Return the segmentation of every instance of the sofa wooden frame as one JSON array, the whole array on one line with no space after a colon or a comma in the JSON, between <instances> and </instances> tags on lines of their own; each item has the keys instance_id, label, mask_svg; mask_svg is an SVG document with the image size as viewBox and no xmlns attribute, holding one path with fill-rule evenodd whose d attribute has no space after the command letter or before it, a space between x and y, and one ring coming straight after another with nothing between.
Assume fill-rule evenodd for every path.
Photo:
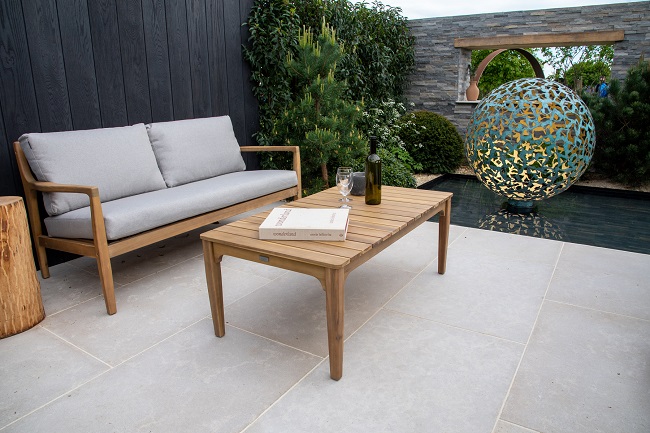
<instances>
[{"instance_id":1,"label":"sofa wooden frame","mask_svg":"<svg viewBox=\"0 0 650 433\"><path fill-rule=\"evenodd\" d=\"M297 186L276 192L214 211L202 214L150 230L125 238L113 241L107 240L98 187L92 186L61 184L37 181L32 172L19 142L14 142L14 149L24 190L33 240L42 277L50 278L46 252L47 248L95 258L97 262L107 313L111 315L117 312L112 271L110 259L120 255L154 243L257 208L287 198L299 199L301 195L300 151L298 146L240 146L241 152L287 151L293 153L293 169L297 175L298 182ZM44 233L39 208L38 193L58 192L86 194L90 200L93 239L72 239L51 237Z\"/></svg>"}]
</instances>

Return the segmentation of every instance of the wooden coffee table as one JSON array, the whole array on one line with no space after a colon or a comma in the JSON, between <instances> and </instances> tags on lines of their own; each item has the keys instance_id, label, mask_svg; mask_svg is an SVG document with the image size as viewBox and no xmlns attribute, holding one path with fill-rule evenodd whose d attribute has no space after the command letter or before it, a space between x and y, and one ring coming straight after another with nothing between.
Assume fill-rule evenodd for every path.
<instances>
[{"instance_id":1,"label":"wooden coffee table","mask_svg":"<svg viewBox=\"0 0 650 433\"><path fill-rule=\"evenodd\" d=\"M435 215L439 213L438 273L445 273L450 219L452 193L383 186L381 205L365 205L363 197L356 197L352 203L348 233L344 242L296 241L267 241L258 239L258 228L266 216L268 211L237 221L202 234L207 283L215 334L219 337L225 336L225 324L222 280L220 263L224 255L231 256L314 276L320 281L325 292L331 379L338 380L342 377L344 325L344 284L349 273ZM326 208L339 207L341 195L335 187L281 206L284 207Z\"/></svg>"}]
</instances>

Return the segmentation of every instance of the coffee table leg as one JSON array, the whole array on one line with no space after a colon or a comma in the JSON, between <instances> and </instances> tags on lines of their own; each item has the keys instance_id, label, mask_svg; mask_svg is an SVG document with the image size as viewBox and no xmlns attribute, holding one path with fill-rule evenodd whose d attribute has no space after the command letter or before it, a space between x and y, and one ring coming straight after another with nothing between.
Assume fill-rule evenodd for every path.
<instances>
[{"instance_id":1,"label":"coffee table leg","mask_svg":"<svg viewBox=\"0 0 650 433\"><path fill-rule=\"evenodd\" d=\"M438 257L438 274L444 274L446 270L447 251L450 225L451 207L451 198L445 202L444 216L441 214L439 218L439 234Z\"/></svg>"},{"instance_id":2,"label":"coffee table leg","mask_svg":"<svg viewBox=\"0 0 650 433\"><path fill-rule=\"evenodd\" d=\"M326 301L328 340L330 363L330 375L332 379L339 380L342 376L343 356L344 334L344 294L345 274L343 269L328 269L326 273L325 283Z\"/></svg>"},{"instance_id":3,"label":"coffee table leg","mask_svg":"<svg viewBox=\"0 0 650 433\"><path fill-rule=\"evenodd\" d=\"M225 334L225 322L221 266L222 255L215 255L213 243L203 240L204 259L207 284L215 335L222 338Z\"/></svg>"}]
</instances>

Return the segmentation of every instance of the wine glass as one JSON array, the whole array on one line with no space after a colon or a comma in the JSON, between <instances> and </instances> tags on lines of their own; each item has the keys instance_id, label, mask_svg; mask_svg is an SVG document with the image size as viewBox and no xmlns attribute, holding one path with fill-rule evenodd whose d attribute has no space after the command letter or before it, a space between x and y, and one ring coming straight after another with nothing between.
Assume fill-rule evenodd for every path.
<instances>
[{"instance_id":1,"label":"wine glass","mask_svg":"<svg viewBox=\"0 0 650 433\"><path fill-rule=\"evenodd\" d=\"M347 197L350 192L352 188L353 180L353 171L351 167L339 167L337 170L336 179L336 183L338 188L340 192L344 197L338 200L345 203L340 208L352 208L347 203L352 200Z\"/></svg>"}]
</instances>

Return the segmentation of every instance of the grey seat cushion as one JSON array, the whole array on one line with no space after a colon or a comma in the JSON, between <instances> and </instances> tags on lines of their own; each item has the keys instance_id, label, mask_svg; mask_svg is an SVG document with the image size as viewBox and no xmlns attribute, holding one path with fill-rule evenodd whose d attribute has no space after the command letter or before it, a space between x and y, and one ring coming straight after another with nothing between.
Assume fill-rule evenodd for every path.
<instances>
[{"instance_id":1,"label":"grey seat cushion","mask_svg":"<svg viewBox=\"0 0 650 433\"><path fill-rule=\"evenodd\" d=\"M155 159L144 123L131 126L112 128L46 133L32 133L21 136L19 140L31 168L38 180L67 184L73 184L99 187L100 197L102 202L165 188L166 186ZM44 195L44 203L48 215L57 215L88 206L90 201L85 194L49 193Z\"/></svg>"},{"instance_id":2,"label":"grey seat cushion","mask_svg":"<svg viewBox=\"0 0 650 433\"><path fill-rule=\"evenodd\" d=\"M295 171L271 170L259 170L232 173L168 189L150 192L103 203L102 207L108 240L116 240L187 218L262 196L298 185ZM45 223L49 235L55 237L92 239L90 207L72 211L62 215L46 218Z\"/></svg>"},{"instance_id":3,"label":"grey seat cushion","mask_svg":"<svg viewBox=\"0 0 650 433\"><path fill-rule=\"evenodd\" d=\"M231 121L227 115L222 117L202 118L147 124L147 131L159 166L167 186L172 187L233 172L246 170L245 164L240 152L238 143L234 133Z\"/></svg>"}]
</instances>

